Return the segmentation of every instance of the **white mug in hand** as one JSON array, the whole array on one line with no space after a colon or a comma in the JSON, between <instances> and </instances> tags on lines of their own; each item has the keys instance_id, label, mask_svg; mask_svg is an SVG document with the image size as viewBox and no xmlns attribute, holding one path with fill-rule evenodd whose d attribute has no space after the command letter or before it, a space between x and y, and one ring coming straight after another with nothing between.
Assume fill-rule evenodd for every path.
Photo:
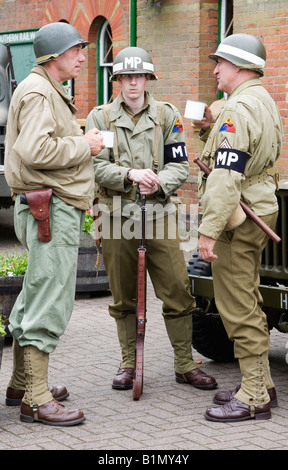
<instances>
[{"instance_id":1,"label":"white mug in hand","mask_svg":"<svg viewBox=\"0 0 288 470\"><path fill-rule=\"evenodd\" d=\"M102 136L105 147L109 148L113 148L114 140L114 131L106 130L101 130L100 133Z\"/></svg>"},{"instance_id":2,"label":"white mug in hand","mask_svg":"<svg viewBox=\"0 0 288 470\"><path fill-rule=\"evenodd\" d=\"M196 121L200 121L203 119L205 107L207 105L203 102L197 101L187 100L186 105L184 116L186 118L188 118Z\"/></svg>"}]
</instances>

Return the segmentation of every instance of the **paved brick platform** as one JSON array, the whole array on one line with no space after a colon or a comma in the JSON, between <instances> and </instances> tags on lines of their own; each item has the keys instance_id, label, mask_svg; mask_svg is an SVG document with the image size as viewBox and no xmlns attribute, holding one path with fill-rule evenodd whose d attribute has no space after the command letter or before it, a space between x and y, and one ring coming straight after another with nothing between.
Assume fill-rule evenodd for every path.
<instances>
[{"instance_id":1,"label":"paved brick platform","mask_svg":"<svg viewBox=\"0 0 288 470\"><path fill-rule=\"evenodd\" d=\"M221 424L205 421L203 414L212 403L213 391L200 391L188 385L176 384L173 369L173 356L161 313L161 303L155 296L150 282L148 282L147 301L147 324L145 342L144 387L140 401L132 401L132 391L116 391L111 389L111 382L120 362L120 353L114 320L108 316L108 305L111 300L110 292L92 298L76 300L71 321L56 350L50 357L50 384L66 384L71 396L65 402L67 407L80 407L85 412L86 420L82 425L71 427L56 427L21 423L19 419L19 409L5 406L5 392L12 368L12 345L5 345L0 373L0 450L98 450L95 463L105 463L96 459L115 458L123 452L136 459L134 452L138 451L142 459L146 452L152 452L150 463L158 463L158 452L162 451L165 459L172 455L189 456L193 450L288 450L288 367L286 360L288 336L273 330L271 334L271 368L278 392L279 406L273 410L271 420ZM216 378L221 389L231 389L239 383L240 375L237 363L215 363L194 352L195 360L202 361L201 368ZM12 242L11 238L0 242L0 249ZM127 461L126 467L136 468Z\"/></svg>"}]
</instances>

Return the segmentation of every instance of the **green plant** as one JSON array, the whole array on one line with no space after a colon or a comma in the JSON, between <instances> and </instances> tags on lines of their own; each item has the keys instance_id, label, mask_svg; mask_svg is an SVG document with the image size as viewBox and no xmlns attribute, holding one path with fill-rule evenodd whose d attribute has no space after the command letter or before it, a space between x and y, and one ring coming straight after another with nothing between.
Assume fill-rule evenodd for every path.
<instances>
[{"instance_id":1,"label":"green plant","mask_svg":"<svg viewBox=\"0 0 288 470\"><path fill-rule=\"evenodd\" d=\"M3 320L1 315L0 318L0 336L5 336L6 334L4 321Z\"/></svg>"},{"instance_id":2,"label":"green plant","mask_svg":"<svg viewBox=\"0 0 288 470\"><path fill-rule=\"evenodd\" d=\"M88 209L90 210L87 210L85 216L85 220L83 228L83 232L93 235L95 229L94 224L92 209Z\"/></svg>"},{"instance_id":3,"label":"green plant","mask_svg":"<svg viewBox=\"0 0 288 470\"><path fill-rule=\"evenodd\" d=\"M158 0L146 0L147 8L148 9L149 9L153 8L155 12L156 15L160 13L161 9L161 2Z\"/></svg>"},{"instance_id":4,"label":"green plant","mask_svg":"<svg viewBox=\"0 0 288 470\"><path fill-rule=\"evenodd\" d=\"M0 277L9 276L19 276L24 275L27 269L28 263L28 259L27 252L20 248L15 251L10 253L6 252L6 254L0 253ZM84 224L83 231L93 235L94 231L94 223L92 214L92 210L87 210L85 216L85 220Z\"/></svg>"},{"instance_id":5,"label":"green plant","mask_svg":"<svg viewBox=\"0 0 288 470\"><path fill-rule=\"evenodd\" d=\"M28 263L28 258L27 253L22 249L20 248L16 251L9 253L7 251L5 255L0 252L0 277L7 276L17 276L24 275L27 269Z\"/></svg>"}]
</instances>

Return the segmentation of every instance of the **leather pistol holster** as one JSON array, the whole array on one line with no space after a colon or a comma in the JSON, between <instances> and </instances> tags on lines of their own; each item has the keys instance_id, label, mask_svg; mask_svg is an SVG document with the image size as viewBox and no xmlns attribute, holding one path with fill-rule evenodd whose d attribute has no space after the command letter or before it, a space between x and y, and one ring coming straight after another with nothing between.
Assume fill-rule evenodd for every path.
<instances>
[{"instance_id":1,"label":"leather pistol holster","mask_svg":"<svg viewBox=\"0 0 288 470\"><path fill-rule=\"evenodd\" d=\"M28 191L25 192L25 193L30 210L38 225L38 237L40 241L45 242L50 242L51 238L49 215L49 211L50 201L52 194L52 188L45 189Z\"/></svg>"}]
</instances>

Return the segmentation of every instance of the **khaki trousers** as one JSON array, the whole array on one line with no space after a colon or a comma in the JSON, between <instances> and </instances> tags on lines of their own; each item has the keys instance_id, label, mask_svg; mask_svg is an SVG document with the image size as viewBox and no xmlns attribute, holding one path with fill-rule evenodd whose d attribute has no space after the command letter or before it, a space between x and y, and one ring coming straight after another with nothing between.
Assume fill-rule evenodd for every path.
<instances>
[{"instance_id":1,"label":"khaki trousers","mask_svg":"<svg viewBox=\"0 0 288 470\"><path fill-rule=\"evenodd\" d=\"M239 362L242 378L241 388L235 397L247 404L257 405L269 402L268 389L274 386L270 373L268 354L270 344L269 333L266 316L262 310L263 300L259 290L259 274L262 252L269 237L248 217L236 230L222 233L215 245L215 252L218 256L217 260L212 263L212 267L215 301L229 338L234 341L234 353ZM268 226L274 229L278 213L262 217Z\"/></svg>"},{"instance_id":2,"label":"khaki trousers","mask_svg":"<svg viewBox=\"0 0 288 470\"><path fill-rule=\"evenodd\" d=\"M157 297L163 301L163 308L162 312L164 317L171 318L181 316L190 315L195 307L195 299L191 294L188 274L183 252L180 247L180 241L176 231L176 238L170 239L166 237L168 229L168 221L170 225L174 221L165 216L164 221L165 226L164 233L165 238L155 238L146 240L147 256L147 269L149 274ZM140 239L133 238L129 239L119 236L119 238L102 238L103 259L109 278L110 285L113 296L114 303L109 306L109 314L115 318L120 318L127 314L136 312L137 273L138 261L138 250L140 243ZM122 225L126 223L127 219L122 218ZM111 217L110 223L114 224Z\"/></svg>"},{"instance_id":3,"label":"khaki trousers","mask_svg":"<svg viewBox=\"0 0 288 470\"><path fill-rule=\"evenodd\" d=\"M20 196L17 196L14 209L14 219L15 231L18 239L27 250L29 259L27 271L24 278L23 287L15 303L9 318L9 330L21 347L32 345L48 354L54 351L58 343L60 337L64 332L70 319L74 306L78 253L79 243L85 216L85 212L65 203L53 194L50 209L50 225L52 240L47 243L40 242L37 233L37 224L31 213L28 205L20 204Z\"/></svg>"},{"instance_id":4,"label":"khaki trousers","mask_svg":"<svg viewBox=\"0 0 288 470\"><path fill-rule=\"evenodd\" d=\"M267 243L268 237L261 228L248 217L240 227L230 232L223 232L215 244L215 252L218 256L217 260L212 263L212 267L215 301L229 338L234 341L235 358L243 358L249 356L257 356L269 350L270 342L266 316L262 309L263 300L259 290L259 274L262 252ZM275 228L278 212L262 218L271 228Z\"/></svg>"},{"instance_id":5,"label":"khaki trousers","mask_svg":"<svg viewBox=\"0 0 288 470\"><path fill-rule=\"evenodd\" d=\"M147 267L157 298L162 299L162 314L165 320L165 325L172 325L167 331L175 354L175 364L181 364L181 370L175 370L180 373L185 373L197 367L192 358L191 348L192 338L192 324L191 314L195 306L195 300L191 294L188 274L183 252L180 247L180 241L176 230L176 237L169 239L168 230L173 222L169 217L164 217L164 236L146 239L147 257ZM109 280L114 302L109 307L109 313L117 322L117 329L123 357L127 358L122 363L122 367L133 367L135 350L132 349L136 339L136 330L132 331L131 328L127 328L127 322L119 322L126 317L130 317L129 325L135 324L131 317L136 314L137 273L138 259L138 250L140 243L140 239L133 238L129 239L120 236L116 238L102 238L103 259ZM123 344L133 345L124 351ZM113 233L113 221L110 217L111 233ZM122 218L121 225L127 223L127 218ZM155 221L150 228L155 233ZM184 317L189 317L191 321L182 321ZM177 318L182 325L178 329ZM177 350L181 356L177 361ZM174 329L175 335L170 331Z\"/></svg>"}]
</instances>

